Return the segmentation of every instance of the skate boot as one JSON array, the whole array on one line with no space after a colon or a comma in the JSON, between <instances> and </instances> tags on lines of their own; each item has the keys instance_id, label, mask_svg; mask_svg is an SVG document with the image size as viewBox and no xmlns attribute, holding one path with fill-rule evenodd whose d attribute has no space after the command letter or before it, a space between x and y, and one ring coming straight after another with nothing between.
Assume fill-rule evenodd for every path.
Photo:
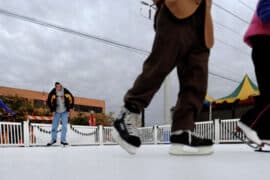
<instances>
[{"instance_id":1,"label":"skate boot","mask_svg":"<svg viewBox=\"0 0 270 180\"><path fill-rule=\"evenodd\" d=\"M255 106L251 109L246 112L241 118L237 125L239 129L243 132L250 141L260 146L264 144L270 144L270 101L266 99L268 98L263 98L259 96L258 95L255 99Z\"/></svg>"},{"instance_id":2,"label":"skate boot","mask_svg":"<svg viewBox=\"0 0 270 180\"><path fill-rule=\"evenodd\" d=\"M132 154L136 154L137 149L141 146L141 141L138 135L138 131L136 127L136 123L140 118L140 113L135 113L128 110L127 108L123 107L118 118L114 121L112 135L114 140L124 149L129 153Z\"/></svg>"},{"instance_id":3,"label":"skate boot","mask_svg":"<svg viewBox=\"0 0 270 180\"><path fill-rule=\"evenodd\" d=\"M51 140L47 145L47 146L51 146L56 143L56 140Z\"/></svg>"},{"instance_id":4,"label":"skate boot","mask_svg":"<svg viewBox=\"0 0 270 180\"><path fill-rule=\"evenodd\" d=\"M65 146L69 145L69 143L62 141L61 140L61 145Z\"/></svg>"},{"instance_id":5,"label":"skate boot","mask_svg":"<svg viewBox=\"0 0 270 180\"><path fill-rule=\"evenodd\" d=\"M205 155L213 153L213 144L212 140L199 137L195 135L189 130L179 130L179 131L172 133L171 138L170 136L171 146L169 152L170 154L175 155Z\"/></svg>"}]
</instances>

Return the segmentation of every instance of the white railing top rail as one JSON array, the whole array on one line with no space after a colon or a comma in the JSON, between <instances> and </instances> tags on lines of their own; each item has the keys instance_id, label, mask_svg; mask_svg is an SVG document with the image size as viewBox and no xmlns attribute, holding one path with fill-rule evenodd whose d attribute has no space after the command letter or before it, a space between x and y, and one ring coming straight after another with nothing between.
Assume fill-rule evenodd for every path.
<instances>
[{"instance_id":1,"label":"white railing top rail","mask_svg":"<svg viewBox=\"0 0 270 180\"><path fill-rule=\"evenodd\" d=\"M47 127L51 127L51 124L37 123L31 123L31 126L40 126Z\"/></svg>"},{"instance_id":2,"label":"white railing top rail","mask_svg":"<svg viewBox=\"0 0 270 180\"><path fill-rule=\"evenodd\" d=\"M1 124L8 125L21 125L23 123L15 122L5 122L1 121L0 124L1 126Z\"/></svg>"},{"instance_id":3,"label":"white railing top rail","mask_svg":"<svg viewBox=\"0 0 270 180\"><path fill-rule=\"evenodd\" d=\"M170 128L172 126L170 125L158 125L159 128Z\"/></svg>"},{"instance_id":4,"label":"white railing top rail","mask_svg":"<svg viewBox=\"0 0 270 180\"><path fill-rule=\"evenodd\" d=\"M215 122L213 121L205 121L201 122L196 122L195 124L199 125L202 124L212 124ZM169 128L172 126L170 125L158 125L159 128Z\"/></svg>"},{"instance_id":5,"label":"white railing top rail","mask_svg":"<svg viewBox=\"0 0 270 180\"><path fill-rule=\"evenodd\" d=\"M102 128L107 129L112 129L114 127L110 126L105 126ZM93 125L92 127L94 127ZM97 127L96 125L95 127Z\"/></svg>"},{"instance_id":6,"label":"white railing top rail","mask_svg":"<svg viewBox=\"0 0 270 180\"><path fill-rule=\"evenodd\" d=\"M201 122L196 122L194 123L198 125L203 124L213 124L215 122L213 121L205 121Z\"/></svg>"},{"instance_id":7,"label":"white railing top rail","mask_svg":"<svg viewBox=\"0 0 270 180\"><path fill-rule=\"evenodd\" d=\"M141 127L137 129L153 129L153 126L148 126L150 127Z\"/></svg>"},{"instance_id":8,"label":"white railing top rail","mask_svg":"<svg viewBox=\"0 0 270 180\"><path fill-rule=\"evenodd\" d=\"M239 118L234 118L236 119L224 119L220 121L222 122L232 122L239 121Z\"/></svg>"}]
</instances>

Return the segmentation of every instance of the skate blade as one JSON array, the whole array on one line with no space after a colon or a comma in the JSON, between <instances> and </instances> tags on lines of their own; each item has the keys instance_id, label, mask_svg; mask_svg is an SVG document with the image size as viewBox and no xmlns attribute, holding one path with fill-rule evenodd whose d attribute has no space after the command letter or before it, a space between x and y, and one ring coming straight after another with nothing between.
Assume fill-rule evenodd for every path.
<instances>
[{"instance_id":1,"label":"skate blade","mask_svg":"<svg viewBox=\"0 0 270 180\"><path fill-rule=\"evenodd\" d=\"M264 145L270 146L270 140L261 140Z\"/></svg>"},{"instance_id":2,"label":"skate blade","mask_svg":"<svg viewBox=\"0 0 270 180\"><path fill-rule=\"evenodd\" d=\"M180 144L171 144L171 146L169 152L172 155L209 155L213 153L214 152L213 147L213 146L194 147L189 146Z\"/></svg>"},{"instance_id":3,"label":"skate blade","mask_svg":"<svg viewBox=\"0 0 270 180\"><path fill-rule=\"evenodd\" d=\"M257 152L261 152L266 153L270 153L270 150L265 150L261 148L262 149L258 149L254 151Z\"/></svg>"},{"instance_id":4,"label":"skate blade","mask_svg":"<svg viewBox=\"0 0 270 180\"><path fill-rule=\"evenodd\" d=\"M62 148L66 148L71 146L70 145L61 145Z\"/></svg>"},{"instance_id":5,"label":"skate blade","mask_svg":"<svg viewBox=\"0 0 270 180\"><path fill-rule=\"evenodd\" d=\"M259 146L263 145L262 144L262 142L258 136L256 132L249 127L243 123L239 121L237 124L238 126L245 135L246 135L247 139Z\"/></svg>"},{"instance_id":6,"label":"skate blade","mask_svg":"<svg viewBox=\"0 0 270 180\"><path fill-rule=\"evenodd\" d=\"M112 136L115 141L125 150L129 153L129 154L134 155L137 153L138 148L132 145L131 145L122 139L118 132L114 127L112 131Z\"/></svg>"}]
</instances>

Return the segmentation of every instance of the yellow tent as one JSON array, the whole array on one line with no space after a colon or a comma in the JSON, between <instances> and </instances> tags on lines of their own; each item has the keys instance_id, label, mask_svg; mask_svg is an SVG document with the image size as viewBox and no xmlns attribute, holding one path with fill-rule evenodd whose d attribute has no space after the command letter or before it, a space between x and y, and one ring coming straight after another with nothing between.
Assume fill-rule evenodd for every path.
<instances>
[{"instance_id":1,"label":"yellow tent","mask_svg":"<svg viewBox=\"0 0 270 180\"><path fill-rule=\"evenodd\" d=\"M259 95L259 91L257 86L252 82L248 76L249 75L245 75L244 78L237 88L228 96L216 100L213 102L217 104L224 103L233 103L237 100L242 100L240 101L247 100L249 97Z\"/></svg>"},{"instance_id":2,"label":"yellow tent","mask_svg":"<svg viewBox=\"0 0 270 180\"><path fill-rule=\"evenodd\" d=\"M207 94L205 98L206 101L210 102L210 103L214 101L214 99L210 96Z\"/></svg>"}]
</instances>

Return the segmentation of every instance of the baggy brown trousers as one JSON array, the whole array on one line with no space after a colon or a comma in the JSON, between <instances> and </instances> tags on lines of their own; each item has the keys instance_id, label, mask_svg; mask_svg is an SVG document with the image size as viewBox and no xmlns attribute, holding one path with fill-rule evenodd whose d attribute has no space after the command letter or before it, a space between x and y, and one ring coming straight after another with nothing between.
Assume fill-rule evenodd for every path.
<instances>
[{"instance_id":1,"label":"baggy brown trousers","mask_svg":"<svg viewBox=\"0 0 270 180\"><path fill-rule=\"evenodd\" d=\"M126 104L133 104L142 109L147 107L150 103L154 95L158 91L167 75L176 67L178 76L180 83L180 89L173 117L172 127L172 131L183 130L194 130L194 122L200 113L207 89L208 75L208 67L209 49L205 46L204 35L204 20L205 8L203 3L192 16L181 20L173 16L166 6L161 7L156 19L156 34L151 53L144 63L142 72L136 79L132 88L126 93L124 100Z\"/></svg>"}]
</instances>

